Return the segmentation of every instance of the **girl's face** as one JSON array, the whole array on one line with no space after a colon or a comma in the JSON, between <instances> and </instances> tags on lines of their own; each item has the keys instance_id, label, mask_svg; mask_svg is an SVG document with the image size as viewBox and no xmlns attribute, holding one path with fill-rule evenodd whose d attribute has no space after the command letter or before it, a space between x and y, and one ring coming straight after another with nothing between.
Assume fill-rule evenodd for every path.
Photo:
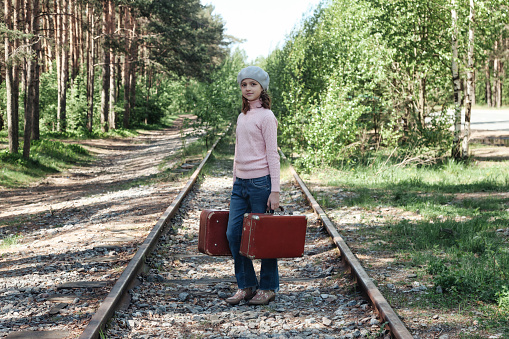
<instances>
[{"instance_id":1,"label":"girl's face","mask_svg":"<svg viewBox=\"0 0 509 339\"><path fill-rule=\"evenodd\" d=\"M258 100L262 92L262 88L260 84L256 81L252 79L246 78L248 79L243 79L240 84L243 97L250 101Z\"/></svg>"}]
</instances>

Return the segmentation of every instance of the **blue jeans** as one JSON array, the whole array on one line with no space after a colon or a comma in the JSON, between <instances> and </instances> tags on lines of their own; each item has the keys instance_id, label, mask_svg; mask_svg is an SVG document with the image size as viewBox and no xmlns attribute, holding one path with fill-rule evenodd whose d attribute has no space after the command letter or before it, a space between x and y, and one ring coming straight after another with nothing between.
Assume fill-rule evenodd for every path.
<instances>
[{"instance_id":1,"label":"blue jeans","mask_svg":"<svg viewBox=\"0 0 509 339\"><path fill-rule=\"evenodd\" d=\"M229 245L234 261L235 275L239 289L252 288L259 288L262 290L271 290L278 291L279 287L279 280L277 259L261 259L260 283L259 285L253 265L252 260L244 256L239 253L241 241L244 213L263 213L266 211L268 198L271 192L271 186L270 175L252 179L243 179L237 178L233 186L231 196L227 235Z\"/></svg>"}]
</instances>

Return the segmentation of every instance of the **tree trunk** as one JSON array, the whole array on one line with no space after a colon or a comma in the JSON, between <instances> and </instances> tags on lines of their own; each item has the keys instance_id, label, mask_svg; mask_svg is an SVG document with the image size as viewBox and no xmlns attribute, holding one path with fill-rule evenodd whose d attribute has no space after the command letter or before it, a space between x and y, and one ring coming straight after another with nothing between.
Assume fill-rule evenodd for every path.
<instances>
[{"instance_id":1,"label":"tree trunk","mask_svg":"<svg viewBox=\"0 0 509 339\"><path fill-rule=\"evenodd\" d=\"M499 104L500 104L499 108L504 105L503 98L503 81L501 81L500 87L500 91L499 95L500 99ZM500 75L501 79L505 79L505 72L504 63L501 59L500 64Z\"/></svg>"},{"instance_id":2,"label":"tree trunk","mask_svg":"<svg viewBox=\"0 0 509 339\"><path fill-rule=\"evenodd\" d=\"M23 158L28 159L30 156L30 142L32 135L32 116L33 118L32 110L33 92L31 86L35 70L30 56L24 58L25 62L24 81L23 87L25 92L24 105L25 103L25 117L23 135ZM25 29L24 30L25 34L29 34L32 29L32 10L30 1L25 2L25 13L26 17L24 20ZM26 37L23 42L26 46L30 46L32 40Z\"/></svg>"},{"instance_id":3,"label":"tree trunk","mask_svg":"<svg viewBox=\"0 0 509 339\"><path fill-rule=\"evenodd\" d=\"M109 50L110 56L110 63L109 96L109 129L116 129L116 114L115 110L116 96L116 88L115 79L116 81L115 73L116 67L114 51L111 47ZM109 14L110 18L109 23L109 33L112 38L114 33L115 25L115 11L113 5L113 1L109 0L108 2Z\"/></svg>"},{"instance_id":4,"label":"tree trunk","mask_svg":"<svg viewBox=\"0 0 509 339\"><path fill-rule=\"evenodd\" d=\"M93 129L93 117L94 95L94 81L95 77L94 66L94 55L95 51L94 44L94 32L95 34L94 25L95 25L94 18L94 10L92 4L88 3L87 6L87 21L89 25L89 29L87 33L87 128L90 133Z\"/></svg>"},{"instance_id":5,"label":"tree trunk","mask_svg":"<svg viewBox=\"0 0 509 339\"><path fill-rule=\"evenodd\" d=\"M471 100L472 106L475 106L476 104L476 91L477 75L477 70L474 70L473 73L473 92L471 94Z\"/></svg>"},{"instance_id":6,"label":"tree trunk","mask_svg":"<svg viewBox=\"0 0 509 339\"><path fill-rule=\"evenodd\" d=\"M471 118L472 98L473 94L475 90L474 87L474 53L475 33L474 29L475 21L475 13L474 0L470 0L469 30L467 58L467 92L465 98L465 121L463 139L463 148L462 152L464 158L469 156L470 123Z\"/></svg>"},{"instance_id":7,"label":"tree trunk","mask_svg":"<svg viewBox=\"0 0 509 339\"><path fill-rule=\"evenodd\" d=\"M73 82L79 73L80 61L79 59L80 55L80 46L78 29L79 19L81 16L81 12L78 12L78 6L76 2L72 1L71 5L71 9L74 14L72 15L71 28L72 26L73 37L70 41L73 46L74 53L71 54L72 60L72 76Z\"/></svg>"},{"instance_id":8,"label":"tree trunk","mask_svg":"<svg viewBox=\"0 0 509 339\"><path fill-rule=\"evenodd\" d=\"M419 124L422 129L425 125L426 107L426 79L422 73L419 77L420 86L419 87Z\"/></svg>"},{"instance_id":9,"label":"tree trunk","mask_svg":"<svg viewBox=\"0 0 509 339\"><path fill-rule=\"evenodd\" d=\"M16 46L16 40L10 41L7 34L4 40L6 73L5 77L6 83L6 103L8 132L9 148L9 153L18 153L19 147L19 118L17 106L18 97L15 62L12 53L14 53ZM17 2L16 0L13 7L11 0L4 0L5 23L8 29L14 29L17 21L17 12L16 8Z\"/></svg>"},{"instance_id":10,"label":"tree trunk","mask_svg":"<svg viewBox=\"0 0 509 339\"><path fill-rule=\"evenodd\" d=\"M494 92L495 98L495 105L497 108L501 108L502 104L502 94L503 78L502 74L503 72L502 67L502 63L500 58L496 58L495 61L496 66L495 67L496 72L495 75L495 87L494 85L495 94Z\"/></svg>"},{"instance_id":11,"label":"tree trunk","mask_svg":"<svg viewBox=\"0 0 509 339\"><path fill-rule=\"evenodd\" d=\"M111 62L110 69L110 73L109 96L109 115L108 120L109 128L112 129L116 129L116 113L115 109L116 97L116 86L115 82L116 78L115 79L116 67L115 62Z\"/></svg>"},{"instance_id":12,"label":"tree trunk","mask_svg":"<svg viewBox=\"0 0 509 339\"><path fill-rule=\"evenodd\" d=\"M42 71L46 71L53 72L53 63L52 65L53 57L53 49L47 39L42 39L43 46L42 49L42 54L43 66ZM55 19L54 16L48 15L43 15L43 32L47 32L51 30L51 27L55 27L54 22ZM43 1L42 12L50 12L51 10L49 0Z\"/></svg>"},{"instance_id":13,"label":"tree trunk","mask_svg":"<svg viewBox=\"0 0 509 339\"><path fill-rule=\"evenodd\" d=\"M150 93L152 85L152 73L150 67L145 67L146 87L145 109L145 123L148 124L149 109Z\"/></svg>"},{"instance_id":14,"label":"tree trunk","mask_svg":"<svg viewBox=\"0 0 509 339\"><path fill-rule=\"evenodd\" d=\"M126 53L124 54L123 73L122 77L124 92L124 105L123 126L125 129L129 128L130 112L130 103L129 96L130 90L129 86L130 70L130 57L128 52L130 44L130 14L129 8L126 6L124 9L124 38L126 49Z\"/></svg>"},{"instance_id":15,"label":"tree trunk","mask_svg":"<svg viewBox=\"0 0 509 339\"><path fill-rule=\"evenodd\" d=\"M499 88L501 85L500 76L500 72L499 51L500 47L499 46L499 42L495 41L494 47L494 51L495 55L493 63L494 70L493 75L494 79L493 92L494 90L493 96L494 94L493 103L493 107L500 107L499 99Z\"/></svg>"},{"instance_id":16,"label":"tree trunk","mask_svg":"<svg viewBox=\"0 0 509 339\"><path fill-rule=\"evenodd\" d=\"M492 107L492 89L491 84L490 65L490 60L489 58L486 62L485 71L485 89L486 103L488 107Z\"/></svg>"},{"instance_id":17,"label":"tree trunk","mask_svg":"<svg viewBox=\"0 0 509 339\"><path fill-rule=\"evenodd\" d=\"M67 32L68 40L65 42L68 44L70 59L69 57L70 69L70 83L73 84L76 75L75 70L75 65L74 60L76 53L75 46L75 33L74 28L75 16L73 2L72 0L68 0L63 3L70 2L70 5L64 5L70 10L68 13L69 20L69 24L67 28Z\"/></svg>"},{"instance_id":18,"label":"tree trunk","mask_svg":"<svg viewBox=\"0 0 509 339\"><path fill-rule=\"evenodd\" d=\"M67 127L66 104L66 96L68 87L69 79L69 63L70 65L69 45L68 40L69 42L70 18L70 4L64 0L62 4L63 5L62 9L63 13L62 22L62 27L63 31L62 38L62 63L61 67L62 73L61 79L62 81L61 85L62 87L60 101L60 106L61 110L60 115L63 129L61 130L65 132Z\"/></svg>"},{"instance_id":19,"label":"tree trunk","mask_svg":"<svg viewBox=\"0 0 509 339\"><path fill-rule=\"evenodd\" d=\"M86 16L87 14L86 13L84 18L83 13L85 12L84 7L84 3L80 2L75 6L77 6L77 10L76 10L79 15L79 19L77 25L77 36L79 47L79 65L82 66L86 64L86 49L87 44L85 40L84 33L84 20L86 20Z\"/></svg>"},{"instance_id":20,"label":"tree trunk","mask_svg":"<svg viewBox=\"0 0 509 339\"><path fill-rule=\"evenodd\" d=\"M136 33L136 19L134 13L130 17L130 21L131 21L130 25L132 28L132 34L131 39L132 43L130 47L130 56L131 60L130 65L129 83L130 92L129 96L130 102L130 108L131 112L135 108L136 102L136 67L138 60L138 43Z\"/></svg>"},{"instance_id":21,"label":"tree trunk","mask_svg":"<svg viewBox=\"0 0 509 339\"><path fill-rule=\"evenodd\" d=\"M102 51L103 53L102 78L101 101L101 112L100 116L101 120L101 129L104 133L108 131L109 100L110 68L109 38L108 34L109 32L109 11L108 0L103 0L103 24L102 26L104 39Z\"/></svg>"},{"instance_id":22,"label":"tree trunk","mask_svg":"<svg viewBox=\"0 0 509 339\"><path fill-rule=\"evenodd\" d=\"M48 66L47 55L46 49L47 51L46 42L44 38L41 42L41 56L40 60L43 72L44 71L48 70L45 68ZM41 27L43 32L47 32L48 28L48 15L43 15L41 18ZM43 12L47 11L45 5L45 1L43 0L40 5L41 7L41 12Z\"/></svg>"},{"instance_id":23,"label":"tree trunk","mask_svg":"<svg viewBox=\"0 0 509 339\"><path fill-rule=\"evenodd\" d=\"M56 72L57 78L57 114L56 118L57 122L57 131L60 131L60 102L59 98L61 97L61 74L62 76L61 67L61 53L62 45L61 32L62 34L61 26L62 16L60 2L62 0L54 0L54 11L56 14L54 17L54 27L55 49Z\"/></svg>"},{"instance_id":24,"label":"tree trunk","mask_svg":"<svg viewBox=\"0 0 509 339\"><path fill-rule=\"evenodd\" d=\"M56 16L57 28L56 32L58 44L61 47L56 47L58 80L58 94L57 117L57 130L60 132L65 132L67 124L66 121L66 101L67 85L69 77L69 64L68 37L69 25L68 6L67 1L61 2L63 0L56 0L55 2L57 6L57 18Z\"/></svg>"},{"instance_id":25,"label":"tree trunk","mask_svg":"<svg viewBox=\"0 0 509 339\"><path fill-rule=\"evenodd\" d=\"M32 5L32 9L30 3L25 4L27 11L27 27L26 32L35 34L31 39L27 39L27 45L32 46L33 53L33 57L27 60L27 79L26 77L27 88L25 96L26 107L25 111L24 134L23 157L28 160L30 152L30 147L32 136L34 120L34 114L36 101L35 98L36 92L35 88L36 84L36 78L39 74L36 74L36 65L38 62L38 44L37 40L39 15L39 0L33 0Z\"/></svg>"},{"instance_id":26,"label":"tree trunk","mask_svg":"<svg viewBox=\"0 0 509 339\"><path fill-rule=\"evenodd\" d=\"M40 79L41 70L39 62L35 62L35 76L33 86L34 86L33 113L32 137L32 140L39 140L40 138ZM40 60L40 44L37 44L36 48L37 60L38 61Z\"/></svg>"},{"instance_id":27,"label":"tree trunk","mask_svg":"<svg viewBox=\"0 0 509 339\"><path fill-rule=\"evenodd\" d=\"M456 1L452 0L452 7L451 11L452 17L452 29L453 33L452 38L452 66L451 64L454 98L454 136L451 155L453 158L457 159L461 158L461 106L460 102L461 82L458 67L458 43L457 38L458 34L457 18L456 5Z\"/></svg>"},{"instance_id":28,"label":"tree trunk","mask_svg":"<svg viewBox=\"0 0 509 339\"><path fill-rule=\"evenodd\" d=\"M115 92L116 96L115 101L118 102L119 98L120 89L122 84L122 71L123 67L122 58L122 54L118 51L115 59L116 69L115 73L116 75L115 79L116 83L115 85L116 87ZM122 43L121 32L122 32L123 14L124 9L121 7L119 7L118 14L117 26L117 30L115 34L118 42L120 44ZM117 114L117 128L118 126L118 111Z\"/></svg>"},{"instance_id":29,"label":"tree trunk","mask_svg":"<svg viewBox=\"0 0 509 339\"><path fill-rule=\"evenodd\" d=\"M18 61L13 61L13 87L12 89L14 94L13 97L13 104L16 117L15 120L16 122L14 127L16 131L15 141L16 145L16 154L19 150L19 94L21 69L20 65ZM13 30L22 30L22 27L20 27L21 19L21 0L14 0ZM22 42L16 38L13 42L14 49L12 51L13 57L17 58L16 54Z\"/></svg>"}]
</instances>

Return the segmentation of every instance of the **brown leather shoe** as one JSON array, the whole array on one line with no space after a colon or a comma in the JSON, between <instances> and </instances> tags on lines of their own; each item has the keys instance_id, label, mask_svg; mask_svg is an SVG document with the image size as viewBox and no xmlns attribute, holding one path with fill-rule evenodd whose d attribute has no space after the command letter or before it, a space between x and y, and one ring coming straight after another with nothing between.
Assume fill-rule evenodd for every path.
<instances>
[{"instance_id":1,"label":"brown leather shoe","mask_svg":"<svg viewBox=\"0 0 509 339\"><path fill-rule=\"evenodd\" d=\"M274 291L270 290L258 290L255 296L247 303L250 305L266 305L270 303L268 302L275 300L275 296L276 294Z\"/></svg>"},{"instance_id":2,"label":"brown leather shoe","mask_svg":"<svg viewBox=\"0 0 509 339\"><path fill-rule=\"evenodd\" d=\"M255 294L255 293L252 288L248 288L244 289L240 289L232 296L224 300L228 303L232 305L236 305L240 303L241 300L250 300Z\"/></svg>"}]
</instances>

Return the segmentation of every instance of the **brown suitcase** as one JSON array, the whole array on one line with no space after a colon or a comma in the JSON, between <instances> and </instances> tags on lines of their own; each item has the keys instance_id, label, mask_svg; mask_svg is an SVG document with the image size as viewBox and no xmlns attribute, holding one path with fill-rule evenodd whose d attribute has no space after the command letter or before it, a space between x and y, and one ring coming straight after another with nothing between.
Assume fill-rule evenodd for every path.
<instances>
[{"instance_id":1,"label":"brown suitcase","mask_svg":"<svg viewBox=\"0 0 509 339\"><path fill-rule=\"evenodd\" d=\"M303 256L304 250L307 222L306 216L300 215L280 215L253 213L245 213L244 219L240 251L241 254L252 259L279 258L286 258L299 257Z\"/></svg>"},{"instance_id":2,"label":"brown suitcase","mask_svg":"<svg viewBox=\"0 0 509 339\"><path fill-rule=\"evenodd\" d=\"M229 212L228 210L203 210L200 215L199 239L198 244L198 248L199 252L212 256L227 256L231 255L226 234Z\"/></svg>"}]
</instances>

